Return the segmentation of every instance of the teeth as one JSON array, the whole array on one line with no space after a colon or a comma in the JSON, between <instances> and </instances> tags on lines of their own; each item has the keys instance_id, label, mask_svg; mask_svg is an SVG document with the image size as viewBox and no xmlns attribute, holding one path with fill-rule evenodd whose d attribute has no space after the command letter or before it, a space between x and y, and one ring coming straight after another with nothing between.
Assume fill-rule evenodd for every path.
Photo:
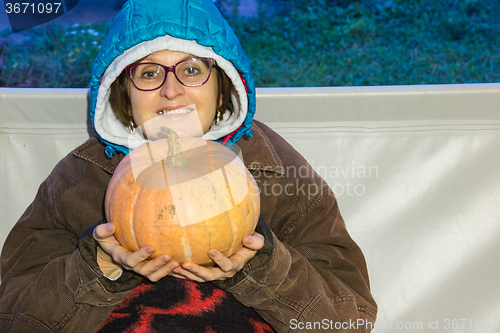
<instances>
[{"instance_id":1,"label":"teeth","mask_svg":"<svg viewBox=\"0 0 500 333\"><path fill-rule=\"evenodd\" d=\"M171 110L170 111L166 110L159 111L158 113L161 115L165 114L168 115L174 115L188 113L192 111L192 109L182 108L179 109Z\"/></svg>"}]
</instances>

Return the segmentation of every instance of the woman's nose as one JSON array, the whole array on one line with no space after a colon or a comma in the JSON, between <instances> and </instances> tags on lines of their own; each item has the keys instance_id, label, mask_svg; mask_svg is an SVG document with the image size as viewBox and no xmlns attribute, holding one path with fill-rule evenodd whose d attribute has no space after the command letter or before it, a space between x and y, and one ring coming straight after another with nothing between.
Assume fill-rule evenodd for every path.
<instances>
[{"instance_id":1,"label":"woman's nose","mask_svg":"<svg viewBox=\"0 0 500 333\"><path fill-rule=\"evenodd\" d=\"M166 78L165 81L163 85L160 89L160 94L165 97L169 99L174 99L175 97L184 93L184 87L176 78L174 73L169 72L166 74Z\"/></svg>"}]
</instances>

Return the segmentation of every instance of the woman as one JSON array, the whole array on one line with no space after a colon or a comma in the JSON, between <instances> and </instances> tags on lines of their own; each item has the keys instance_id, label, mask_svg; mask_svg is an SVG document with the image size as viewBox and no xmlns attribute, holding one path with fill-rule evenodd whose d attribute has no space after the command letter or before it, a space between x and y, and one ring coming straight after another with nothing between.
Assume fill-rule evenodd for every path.
<instances>
[{"instance_id":1,"label":"woman","mask_svg":"<svg viewBox=\"0 0 500 333\"><path fill-rule=\"evenodd\" d=\"M370 293L366 265L361 251L348 235L334 196L326 184L288 143L263 124L253 120L255 109L255 89L248 62L235 35L210 0L132 0L126 3L116 18L94 64L91 82L91 119L97 134L64 158L41 185L36 197L10 233L2 251L0 325L14 332L155 332L295 332L311 329L333 331L369 331L375 319L376 305ZM166 119L188 135L203 135L203 139L219 141L229 147L239 146L246 165L255 178L261 192L261 215L255 234L244 239L244 249L228 258L218 251L208 251L218 266L210 269L187 263L180 265L165 255L149 260L155 249L149 245L132 254L115 242L113 224L105 223L103 203L106 187L114 170L126 153L158 135L157 122Z\"/></svg>"}]
</instances>

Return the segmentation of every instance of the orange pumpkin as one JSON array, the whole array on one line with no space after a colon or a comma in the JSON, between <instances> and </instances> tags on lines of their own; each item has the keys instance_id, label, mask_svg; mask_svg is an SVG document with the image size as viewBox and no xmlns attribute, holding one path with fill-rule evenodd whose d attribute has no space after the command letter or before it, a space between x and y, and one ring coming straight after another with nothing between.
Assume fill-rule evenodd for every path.
<instances>
[{"instance_id":1,"label":"orange pumpkin","mask_svg":"<svg viewBox=\"0 0 500 333\"><path fill-rule=\"evenodd\" d=\"M184 139L180 140L175 132L163 128L169 138L146 143L130 152L118 165L108 186L105 201L106 221L114 223L116 230L115 236L122 246L131 251L135 251L144 246L151 245L156 248L153 258L165 253L178 263L191 262L209 267L214 264L207 254L209 249L218 249L228 257L242 248L242 238L251 234L255 228L260 212L260 200L258 188L252 176L238 157L232 150L217 143L196 138Z\"/></svg>"}]
</instances>

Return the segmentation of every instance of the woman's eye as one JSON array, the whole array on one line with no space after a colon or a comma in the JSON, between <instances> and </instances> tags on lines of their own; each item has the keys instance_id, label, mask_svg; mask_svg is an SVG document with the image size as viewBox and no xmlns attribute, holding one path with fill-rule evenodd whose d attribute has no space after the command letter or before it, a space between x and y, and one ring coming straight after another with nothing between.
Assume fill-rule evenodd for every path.
<instances>
[{"instance_id":1,"label":"woman's eye","mask_svg":"<svg viewBox=\"0 0 500 333\"><path fill-rule=\"evenodd\" d=\"M156 71L147 71L142 73L141 77L147 79L151 79L156 77L160 74Z\"/></svg>"},{"instance_id":2,"label":"woman's eye","mask_svg":"<svg viewBox=\"0 0 500 333\"><path fill-rule=\"evenodd\" d=\"M191 76L193 76L199 74L199 69L191 66L192 67L187 67L184 71L185 74Z\"/></svg>"},{"instance_id":3,"label":"woman's eye","mask_svg":"<svg viewBox=\"0 0 500 333\"><path fill-rule=\"evenodd\" d=\"M147 80L154 80L161 79L162 75L163 75L161 67L160 67L156 65L151 65L147 64L145 65L140 65L136 67L134 72L132 72L134 79Z\"/></svg>"}]
</instances>

